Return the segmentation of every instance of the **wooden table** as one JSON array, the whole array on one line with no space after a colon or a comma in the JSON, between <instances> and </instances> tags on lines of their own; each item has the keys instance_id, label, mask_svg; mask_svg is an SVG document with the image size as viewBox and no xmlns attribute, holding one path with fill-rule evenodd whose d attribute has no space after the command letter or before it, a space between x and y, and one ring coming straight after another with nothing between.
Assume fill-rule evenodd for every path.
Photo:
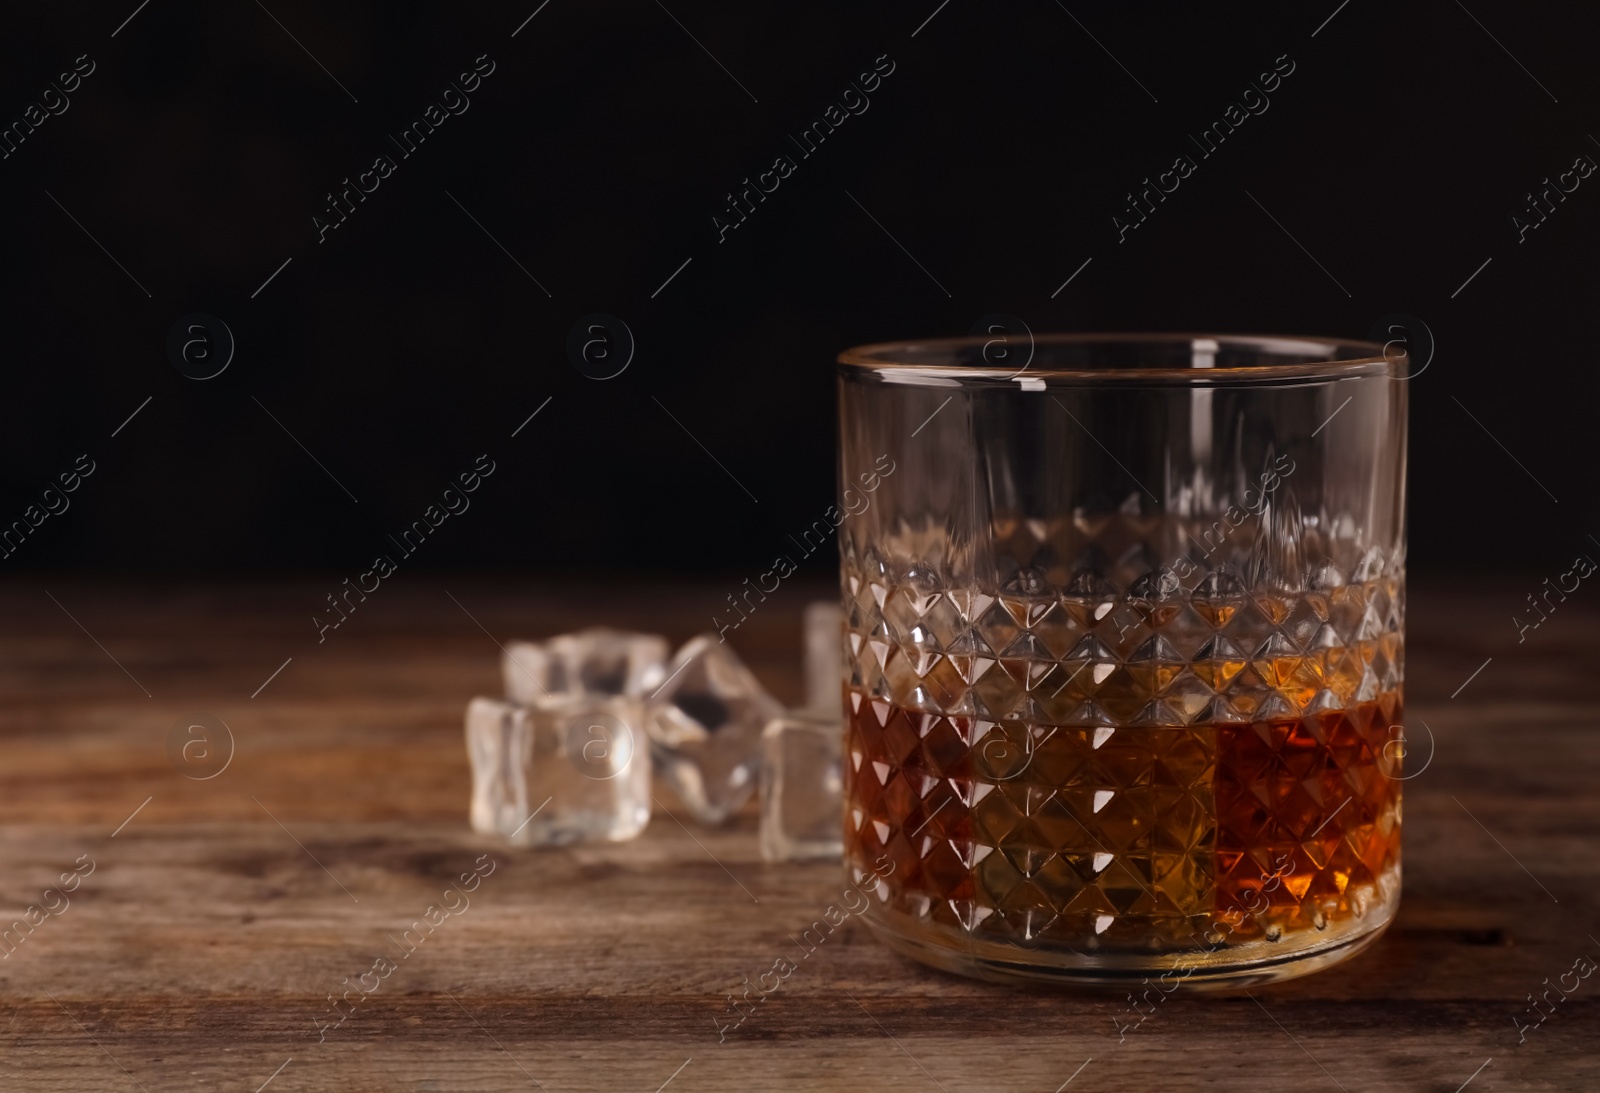
<instances>
[{"instance_id":1,"label":"wooden table","mask_svg":"<svg viewBox=\"0 0 1600 1093\"><path fill-rule=\"evenodd\" d=\"M1416 1090L1600 1090L1600 977L1583 979L1541 1024L1518 1036L1535 996L1585 955L1600 961L1595 675L1600 601L1580 591L1520 646L1509 618L1528 589L1507 583L1483 591L1427 585L1412 590L1408 698L1414 770L1428 753L1422 721L1434 735L1432 764L1406 784L1406 894L1397 923L1371 951L1329 972L1247 993L1173 998L1119 1042L1124 997L1028 992L945 977L890 954L852 920L722 1044L714 1027L730 992L795 949L789 939L839 895L843 879L834 865L763 865L749 813L723 831L686 828L661 811L635 843L540 852L511 850L470 833L461 715L468 697L498 690L496 639L547 634L599 620L688 637L725 596L720 585L601 592L406 578L386 585L320 645L309 619L333 584L157 588L46 581L1 587L0 908L8 924L69 872L89 870L0 966L0 1090L524 1090L948 1090ZM780 699L799 699L798 609L815 590L788 587L734 635L736 645ZM183 777L167 757L168 729L195 711L221 717L237 742L230 766L209 781ZM464 907L403 961L393 941L485 852L497 865ZM399 966L325 1039L330 1002L386 955Z\"/></svg>"}]
</instances>

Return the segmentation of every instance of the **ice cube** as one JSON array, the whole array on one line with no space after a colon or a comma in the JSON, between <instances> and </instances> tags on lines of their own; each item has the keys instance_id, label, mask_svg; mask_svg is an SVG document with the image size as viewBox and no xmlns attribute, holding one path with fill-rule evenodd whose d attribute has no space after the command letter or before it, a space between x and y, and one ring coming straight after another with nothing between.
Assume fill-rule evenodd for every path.
<instances>
[{"instance_id":1,"label":"ice cube","mask_svg":"<svg viewBox=\"0 0 1600 1093\"><path fill-rule=\"evenodd\" d=\"M780 716L769 722L763 733L760 840L762 856L770 862L842 858L842 727L837 716L819 716L808 711Z\"/></svg>"},{"instance_id":2,"label":"ice cube","mask_svg":"<svg viewBox=\"0 0 1600 1093\"><path fill-rule=\"evenodd\" d=\"M521 641L509 643L501 660L507 698L514 703L530 705L587 694L643 698L662 680L669 649L667 640L657 635L593 627L576 633L561 635L540 643Z\"/></svg>"},{"instance_id":3,"label":"ice cube","mask_svg":"<svg viewBox=\"0 0 1600 1093\"><path fill-rule=\"evenodd\" d=\"M502 836L518 846L558 845L595 840L623 841L637 836L647 825L651 809L651 773L642 703L635 698L583 695L524 706L488 698L475 698L468 707L465 728L474 779L470 816L474 831Z\"/></svg>"},{"instance_id":4,"label":"ice cube","mask_svg":"<svg viewBox=\"0 0 1600 1093\"><path fill-rule=\"evenodd\" d=\"M836 717L842 709L842 612L838 601L819 601L807 605L803 614L804 662L806 709Z\"/></svg>"},{"instance_id":5,"label":"ice cube","mask_svg":"<svg viewBox=\"0 0 1600 1093\"><path fill-rule=\"evenodd\" d=\"M674 657L663 685L650 698L649 734L657 768L697 820L710 825L721 824L745 802L756 789L761 758L761 734L766 724L783 710L716 634L703 634L691 640Z\"/></svg>"}]
</instances>

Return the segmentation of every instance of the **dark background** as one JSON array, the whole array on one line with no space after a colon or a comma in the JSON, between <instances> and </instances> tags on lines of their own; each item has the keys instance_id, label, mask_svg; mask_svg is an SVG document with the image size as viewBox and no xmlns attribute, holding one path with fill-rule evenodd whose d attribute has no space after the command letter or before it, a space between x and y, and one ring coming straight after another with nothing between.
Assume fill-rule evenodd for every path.
<instances>
[{"instance_id":1,"label":"dark background","mask_svg":"<svg viewBox=\"0 0 1600 1093\"><path fill-rule=\"evenodd\" d=\"M967 332L985 312L1009 312L1041 330L1217 330L1360 336L1393 311L1420 317L1437 340L1435 359L1411 385L1411 571L1487 569L1558 573L1599 529L1592 447L1600 175L1587 181L1520 245L1509 217L1580 153L1598 157L1593 12L1576 4L1435 0L1412 5L1260 4L1170 6L952 0L912 37L939 1L759 6L691 0L551 1L512 38L540 1L495 5L150 0L120 1L13 9L0 18L0 113L7 125L82 53L97 65L70 102L1 164L8 340L0 524L19 517L84 452L98 469L5 564L12 569L165 574L358 572L483 452L498 469L407 565L579 575L737 571L761 564L832 501L834 354L861 341ZM896 64L862 116L851 118L722 244L710 221L728 191L759 171L881 54ZM1124 244L1111 224L1128 191L1195 148L1189 141L1284 53L1295 72ZM484 53L497 67L454 116L319 245L311 219L463 70ZM238 342L228 371L204 383L179 375L164 348L173 321L194 310L222 317ZM588 380L567 359L568 330L594 310L621 316L638 339L634 363L615 380Z\"/></svg>"}]
</instances>

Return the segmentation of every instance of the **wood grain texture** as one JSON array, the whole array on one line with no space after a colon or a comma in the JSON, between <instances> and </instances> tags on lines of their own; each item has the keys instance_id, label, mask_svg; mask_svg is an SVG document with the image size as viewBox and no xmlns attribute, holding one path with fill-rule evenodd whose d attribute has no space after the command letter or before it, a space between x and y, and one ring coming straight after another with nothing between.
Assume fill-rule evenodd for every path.
<instances>
[{"instance_id":1,"label":"wood grain texture","mask_svg":"<svg viewBox=\"0 0 1600 1093\"><path fill-rule=\"evenodd\" d=\"M1397 923L1366 955L1319 975L1246 993L1169 998L1135 1031L1118 1038L1126 997L1013 990L941 975L888 953L854 920L803 959L792 941L843 889L837 866L762 864L750 811L725 830L687 829L662 810L632 844L521 852L471 834L465 821L469 781L460 720L468 698L498 690L496 642L600 622L659 630L679 642L703 626L727 590L709 585L609 591L417 580L385 588L320 645L308 620L331 584L171 588L59 583L4 586L0 599L0 917L9 922L85 855L95 872L0 965L0 1090L91 1090L399 1090L703 1090L1043 1090L1276 1090L1600 1090L1600 975L1587 979L1519 1043L1529 999L1584 954L1600 961L1600 751L1593 683L1600 660L1600 614L1578 594L1520 646L1509 618L1527 588L1421 587L1410 596L1407 705L1415 770L1434 735L1432 764L1405 785L1405 894ZM785 588L733 636L736 647L780 699L800 698L798 610L815 589ZM168 728L193 711L221 716L237 741L229 769L207 782L181 777L166 758ZM394 940L482 853L497 863L466 906L402 961ZM785 955L800 966L755 1014L718 1043L727 995ZM318 1040L329 1002L383 955L400 965L342 1026Z\"/></svg>"}]
</instances>

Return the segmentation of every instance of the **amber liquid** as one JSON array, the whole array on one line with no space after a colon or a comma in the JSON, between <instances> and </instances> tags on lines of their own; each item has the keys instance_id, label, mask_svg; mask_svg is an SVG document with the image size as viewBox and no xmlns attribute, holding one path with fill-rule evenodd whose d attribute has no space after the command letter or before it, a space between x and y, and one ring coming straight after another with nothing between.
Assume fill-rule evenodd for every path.
<instances>
[{"instance_id":1,"label":"amber liquid","mask_svg":"<svg viewBox=\"0 0 1600 1093\"><path fill-rule=\"evenodd\" d=\"M886 872L878 894L886 911L969 938L1084 953L1189 951L1336 930L1382 905L1399 880L1401 692L1395 689L1337 710L1183 725L1046 725L924 712L847 688L844 781L846 857L859 870Z\"/></svg>"}]
</instances>

